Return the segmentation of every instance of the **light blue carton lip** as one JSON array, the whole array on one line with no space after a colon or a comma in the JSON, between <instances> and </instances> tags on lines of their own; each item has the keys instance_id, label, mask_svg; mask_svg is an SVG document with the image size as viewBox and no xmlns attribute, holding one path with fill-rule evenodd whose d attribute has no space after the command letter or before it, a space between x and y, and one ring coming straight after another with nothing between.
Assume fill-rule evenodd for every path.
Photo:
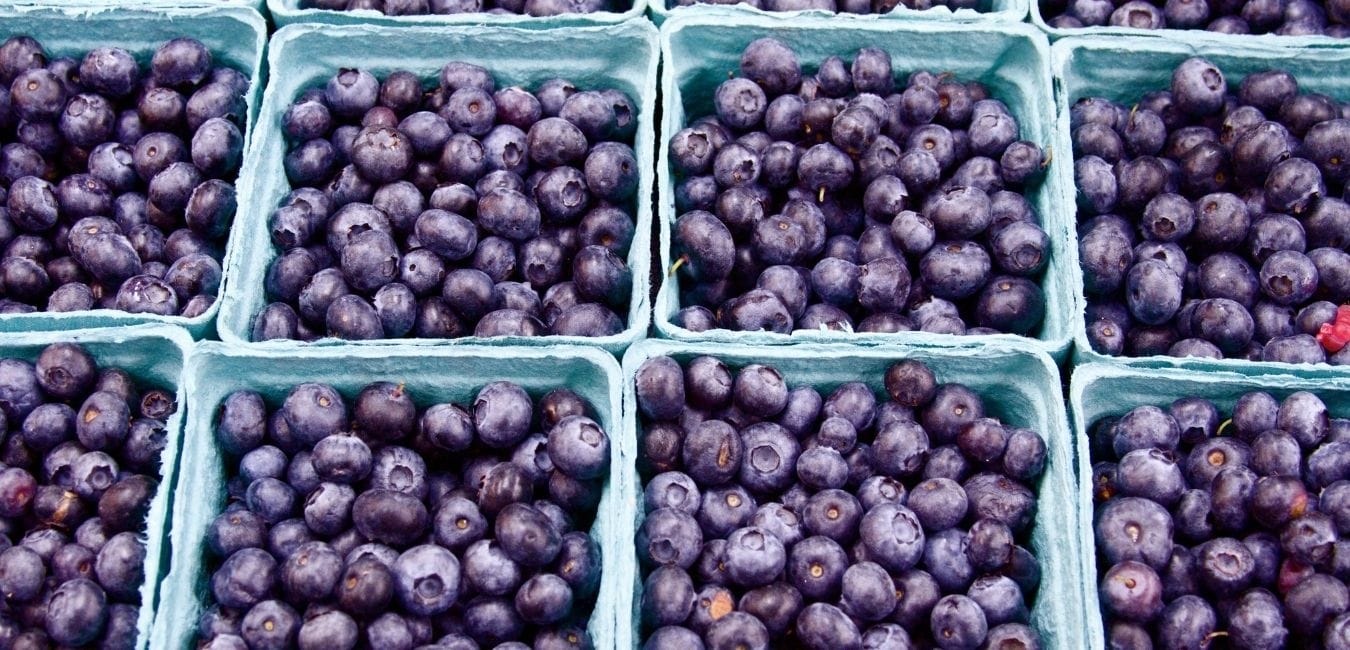
<instances>
[{"instance_id":1,"label":"light blue carton lip","mask_svg":"<svg viewBox=\"0 0 1350 650\"><path fill-rule=\"evenodd\" d=\"M279 350L206 342L198 344L184 381L189 400L184 429L191 432L183 449L182 464L190 479L180 482L173 506L170 538L171 568L160 587L165 605L155 622L152 647L159 649L195 648L197 620L209 597L210 574L205 564L207 527L224 505L226 468L215 441L214 422L218 406L229 393L241 389L258 390L272 405L280 402L292 386L309 381L328 382L350 402L361 388L374 381L403 382L420 407L447 401L470 403L480 387L497 380L514 381L537 399L551 389L569 387L591 403L597 420L611 436L611 477L601 499L591 534L600 542L604 565L600 590L588 627L597 648L614 648L616 606L624 596L627 577L635 572L631 551L632 516L629 506L636 488L623 468L632 467L636 451L621 433L620 367L614 357L598 349L576 346L549 346L504 349L496 346L462 346L431 348L410 346L357 347L353 346Z\"/></svg>"},{"instance_id":2,"label":"light blue carton lip","mask_svg":"<svg viewBox=\"0 0 1350 650\"><path fill-rule=\"evenodd\" d=\"M1102 26L1068 29L1051 27L1041 11L1038 0L1030 0L1030 22L1046 34L1054 41L1068 37L1118 37L1122 36L1173 39L1207 40L1222 44L1226 47L1238 47L1259 43L1267 43L1303 47L1335 47L1343 44L1343 40L1325 36L1280 36L1271 34L1257 35L1239 35L1223 34L1201 30L1185 30L1173 29L1151 30L1124 27Z\"/></svg>"},{"instance_id":3,"label":"light blue carton lip","mask_svg":"<svg viewBox=\"0 0 1350 650\"><path fill-rule=\"evenodd\" d=\"M250 342L253 318L267 305L263 281L269 264L278 255L268 233L268 217L290 189L282 166L287 147L280 126L286 107L303 90L326 80L340 67L361 67L381 75L396 69L406 69L432 78L447 61L462 60L481 64L492 70L500 86L518 84L532 87L552 77L567 77L581 88L616 88L627 93L640 108L634 147L642 171L635 205L636 231L627 259L634 280L625 330L616 335L592 338L571 336L434 339L386 339L356 342L327 339L316 344L369 345L545 345L568 344L596 346L617 353L646 334L650 320L650 249L652 176L656 105L657 38L655 29L643 20L615 25L552 30L530 30L492 26L391 28L386 26L291 25L276 32L269 48L269 68L287 72L273 77L264 95L262 115L255 126L254 159L236 222L237 254L230 259L218 326L223 341L287 349L311 345L293 341Z\"/></svg>"},{"instance_id":4,"label":"light blue carton lip","mask_svg":"<svg viewBox=\"0 0 1350 650\"><path fill-rule=\"evenodd\" d=\"M1169 32L1170 39L1121 37L1117 38L1070 37L1056 42L1050 50L1058 94L1057 149L1071 156L1070 106L1082 97L1099 96L1122 102L1134 102L1147 91L1167 89L1174 66L1190 56L1204 56L1219 66L1231 86L1248 74L1277 67L1295 74L1301 88L1313 90L1343 100L1350 100L1350 48L1299 48L1278 39L1255 39L1236 43ZM1201 370L1223 370L1249 374L1274 373L1311 376L1350 376L1350 368L1319 364L1295 364L1227 359L1218 360L1162 356L1132 357L1103 355L1093 350L1087 338L1084 295L1076 226L1071 224L1072 243L1065 252L1072 258L1073 290L1079 307L1073 315L1075 363L1097 362L1145 367L1177 367ZM1076 213L1076 192L1071 177L1065 209Z\"/></svg>"},{"instance_id":5,"label":"light blue carton lip","mask_svg":"<svg viewBox=\"0 0 1350 650\"><path fill-rule=\"evenodd\" d=\"M77 342L95 358L99 368L121 368L139 382L174 391L178 410L166 420L166 445L161 454L159 486L150 504L143 538L146 544L145 579L139 590L141 605L137 622L137 650L143 650L149 646L150 631L158 610L159 578L163 575L168 554L168 514L172 506L182 438L182 424L187 400L181 376L191 354L193 341L185 330L161 324L143 324L118 328L83 329L0 334L0 358L19 358L33 362L44 347L57 342Z\"/></svg>"},{"instance_id":6,"label":"light blue carton lip","mask_svg":"<svg viewBox=\"0 0 1350 650\"><path fill-rule=\"evenodd\" d=\"M662 27L662 83L663 111L658 172L660 270L672 267L672 227L677 215L674 202L675 179L667 161L669 140L693 116L712 114L712 95L717 84L739 68L740 51L754 39L772 35L793 47L808 71L829 55L850 56L863 47L876 46L891 52L897 76L918 69L953 72L960 78L982 81L1019 116L1023 137L1041 144L1054 156L1044 179L1028 196L1051 240L1051 257L1040 284L1046 296L1046 317L1037 339L1007 334L969 337L915 332L892 334L860 334L800 330L789 335L721 330L696 333L675 325L671 320L680 307L677 281L667 273L655 300L655 326L660 337L678 340L773 345L800 342L842 342L865 345L907 343L916 345L961 346L988 342L1024 346L1048 353L1061 362L1067 355L1073 332L1071 314L1082 311L1076 300L1078 282L1076 258L1072 256L1073 213L1064 207L1072 198L1072 160L1058 154L1049 68L1049 48L1044 36L1026 24L872 21L802 18L786 21L756 15L688 15L674 17Z\"/></svg>"},{"instance_id":7,"label":"light blue carton lip","mask_svg":"<svg viewBox=\"0 0 1350 650\"><path fill-rule=\"evenodd\" d=\"M481 13L472 13L445 15L389 16L372 10L350 11L339 11L300 8L301 0L265 0L270 13L278 26L309 22L339 25L362 24L379 24L395 26L434 25L458 25L505 26L532 29L543 29L619 23L641 17L649 0L617 0L621 3L632 3L623 11L605 11L588 14L569 14L547 17L537 17L525 15L501 15Z\"/></svg>"},{"instance_id":8,"label":"light blue carton lip","mask_svg":"<svg viewBox=\"0 0 1350 650\"><path fill-rule=\"evenodd\" d=\"M262 57L266 41L266 23L255 10L241 6L170 8L159 5L113 5L93 1L73 4L11 6L0 10L0 40L22 33L38 39L51 54L79 56L96 47L113 45L130 50L144 66L158 46L175 37L189 36L204 42L219 63L227 63L248 75L252 83L246 97L250 137L263 85ZM220 303L219 299L201 316L190 318L101 310L0 315L0 332L72 329L158 323L182 326L198 339L211 334ZM235 186L243 197L252 156L252 146L246 144L240 174ZM238 217L228 236L222 268L227 268L238 237ZM222 296L229 279L226 272L220 291Z\"/></svg>"},{"instance_id":9,"label":"light blue carton lip","mask_svg":"<svg viewBox=\"0 0 1350 650\"><path fill-rule=\"evenodd\" d=\"M772 12L752 7L746 3L732 5L701 3L688 6L667 7L668 0L648 0L648 16L659 26L672 17L691 16L738 16L747 15L768 17L786 21L793 21L803 18L827 19L835 21L859 20L865 22L891 20L921 21L925 20L972 21L996 21L1008 23L1023 22L1035 0L988 0L989 9L985 11L966 9L952 10L944 5L925 10L914 10L901 5L886 14L855 14L815 10ZM844 26L849 23L836 23Z\"/></svg>"},{"instance_id":10,"label":"light blue carton lip","mask_svg":"<svg viewBox=\"0 0 1350 650\"><path fill-rule=\"evenodd\" d=\"M684 363L695 356L713 355L736 367L759 362L773 367L785 376L789 386L810 385L827 391L849 381L863 381L883 395L885 369L901 359L919 359L930 365L940 381L965 383L982 396L989 413L1017 425L1033 428L1047 440L1047 464L1038 492L1038 510L1032 532L1032 546L1043 571L1037 599L1032 606L1030 624L1042 634L1045 648L1079 650L1086 647L1084 610L1079 592L1083 583L1081 541L1075 533L1081 525L1075 493L1072 445L1059 372L1050 356L1018 346L991 344L975 347L932 348L904 344L876 347L824 344L764 347L742 344L690 343L652 339L640 342L629 349L623 358L624 435L628 449L640 449L637 439L640 422L634 384L636 371L646 359L667 354ZM618 603L621 610L616 649L640 648L641 576L635 571ZM634 464L624 469L632 473L633 497L640 501L642 492ZM636 525L641 526L642 510L637 500L630 504ZM631 536L626 549L634 556Z\"/></svg>"},{"instance_id":11,"label":"light blue carton lip","mask_svg":"<svg viewBox=\"0 0 1350 650\"><path fill-rule=\"evenodd\" d=\"M1101 616L1094 535L1092 527L1094 508L1091 481L1092 474L1087 433L1092 423L1104 416L1122 415L1135 406L1148 405L1164 407L1180 397L1197 396L1213 401L1223 414L1230 413L1235 402L1244 393L1256 390L1268 391L1279 400L1295 391L1311 391L1325 401L1331 413L1343 417L1350 413L1350 377L1329 379L1287 375L1250 376L1228 371L1198 372L1173 368L1153 369L1093 363L1078 367L1074 372L1070 388L1070 405L1078 456L1076 460L1078 480L1076 499L1081 512L1078 544L1083 550L1085 579L1083 593L1087 624L1086 640L1091 644L1082 646L1091 650L1105 650L1105 634Z\"/></svg>"}]
</instances>

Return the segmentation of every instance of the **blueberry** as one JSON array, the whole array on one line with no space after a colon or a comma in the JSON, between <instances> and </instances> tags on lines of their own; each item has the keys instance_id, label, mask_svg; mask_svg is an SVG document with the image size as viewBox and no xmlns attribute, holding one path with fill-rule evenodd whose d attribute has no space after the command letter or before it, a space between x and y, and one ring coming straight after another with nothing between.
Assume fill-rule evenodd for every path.
<instances>
[{"instance_id":1,"label":"blueberry","mask_svg":"<svg viewBox=\"0 0 1350 650\"><path fill-rule=\"evenodd\" d=\"M643 620L654 627L677 626L686 620L694 608L694 582L677 566L666 566L657 569L648 577L643 587Z\"/></svg>"},{"instance_id":2,"label":"blueberry","mask_svg":"<svg viewBox=\"0 0 1350 650\"><path fill-rule=\"evenodd\" d=\"M824 603L813 603L802 610L797 619L796 630L803 645L814 650L836 647L840 644L844 647L861 647L861 635L857 627L843 611L832 605Z\"/></svg>"},{"instance_id":3,"label":"blueberry","mask_svg":"<svg viewBox=\"0 0 1350 650\"><path fill-rule=\"evenodd\" d=\"M767 647L769 640L768 632L762 622L750 615L743 612L731 611L713 621L705 633L706 647L710 650L727 650L738 647Z\"/></svg>"},{"instance_id":4,"label":"blueberry","mask_svg":"<svg viewBox=\"0 0 1350 650\"><path fill-rule=\"evenodd\" d=\"M977 603L966 596L958 595L949 595L939 599L932 610L930 626L935 639L941 639L942 648L976 648L983 641L988 631L988 624L982 611Z\"/></svg>"},{"instance_id":5,"label":"blueberry","mask_svg":"<svg viewBox=\"0 0 1350 650\"><path fill-rule=\"evenodd\" d=\"M346 428L349 420L346 405L343 399L331 386L315 383L306 383L296 386L287 396L280 411L291 432L300 440L313 444Z\"/></svg>"},{"instance_id":6,"label":"blueberry","mask_svg":"<svg viewBox=\"0 0 1350 650\"><path fill-rule=\"evenodd\" d=\"M1173 522L1166 510L1156 503L1142 498L1126 497L1109 501L1098 513L1095 528L1098 547L1108 562L1115 564L1126 561L1142 562L1153 567L1163 567L1171 553Z\"/></svg>"},{"instance_id":7,"label":"blueberry","mask_svg":"<svg viewBox=\"0 0 1350 650\"><path fill-rule=\"evenodd\" d=\"M676 626L666 626L657 629L649 636L642 646L644 650L675 650L679 648L704 648L702 640L698 634L687 628Z\"/></svg>"},{"instance_id":8,"label":"blueberry","mask_svg":"<svg viewBox=\"0 0 1350 650\"><path fill-rule=\"evenodd\" d=\"M1325 574L1314 574L1296 584L1286 593L1284 613L1294 629L1318 629L1347 609L1347 592L1343 583Z\"/></svg>"},{"instance_id":9,"label":"blueberry","mask_svg":"<svg viewBox=\"0 0 1350 650\"><path fill-rule=\"evenodd\" d=\"M573 531L564 534L561 539L561 545L556 561L556 572L569 586L576 598L591 598L599 588L602 561L600 546L588 533Z\"/></svg>"}]
</instances>

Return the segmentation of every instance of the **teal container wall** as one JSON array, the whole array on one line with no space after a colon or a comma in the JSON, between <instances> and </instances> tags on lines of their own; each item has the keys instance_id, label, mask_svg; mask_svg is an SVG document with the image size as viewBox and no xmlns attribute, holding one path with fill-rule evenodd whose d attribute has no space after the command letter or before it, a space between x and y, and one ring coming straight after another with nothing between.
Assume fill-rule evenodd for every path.
<instances>
[{"instance_id":1,"label":"teal container wall","mask_svg":"<svg viewBox=\"0 0 1350 650\"><path fill-rule=\"evenodd\" d=\"M951 72L961 79L982 81L1019 119L1022 137L1048 148L1055 143L1053 101L1049 72L1049 50L1045 37L1029 26L1017 24L835 20L807 18L784 22L772 18L726 15L677 17L662 28L662 83L663 113L658 155L659 269L672 268L672 229L677 216L674 201L675 179L667 159L669 139L691 120L713 112L712 97L717 85L738 70L741 50L756 38L773 36L793 47L808 72L830 54L850 58L862 47L878 46L890 52L897 77L919 69ZM1056 155L1042 183L1027 194L1051 240L1052 254L1041 285L1046 297L1046 317L1038 338L1003 335L968 337L911 332L896 334L859 334L800 330L790 335L720 330L696 333L675 325L671 319L681 307L676 279L667 273L655 300L654 319L659 336L678 340L771 345L798 342L843 342L866 345L897 343L944 346L992 343L1027 346L1061 359L1066 356L1073 333L1071 315L1081 310L1075 299L1078 269L1070 252L1073 221L1071 207L1072 161Z\"/></svg>"},{"instance_id":2,"label":"teal container wall","mask_svg":"<svg viewBox=\"0 0 1350 650\"><path fill-rule=\"evenodd\" d=\"M1038 597L1031 609L1031 625L1039 631L1047 647L1068 650L1085 647L1081 540L1074 533L1081 526L1077 510L1071 441L1058 370L1048 355L1010 346L989 345L978 348L928 348L905 345L870 347L811 344L775 347L648 340L633 346L623 358L624 424L625 447L636 450L641 425L634 388L634 376L644 360L666 354L683 363L696 356L713 355L735 368L758 362L777 368L790 386L812 385L826 394L842 383L861 380L884 395L883 378L889 366L902 359L918 359L930 365L940 382L962 382L983 397L987 412L1003 421L1030 428L1043 435L1047 445L1046 469L1038 490L1038 508L1031 534L1031 547L1043 570ZM619 621L617 649L640 648L641 575L633 574L624 586L629 590ZM641 525L641 509L636 502L629 504ZM630 536L625 550L634 553ZM640 484L632 494L641 495Z\"/></svg>"},{"instance_id":3,"label":"teal container wall","mask_svg":"<svg viewBox=\"0 0 1350 650\"><path fill-rule=\"evenodd\" d=\"M536 17L524 15L498 15L482 13L471 13L447 15L389 16L372 10L342 11L302 8L302 0L265 0L271 15L279 26L310 22L339 25L378 24L397 26L432 25L460 25L499 26L532 29L542 29L619 23L640 17L646 9L647 0L615 0L618 11L607 11L588 14L569 14L547 17Z\"/></svg>"},{"instance_id":4,"label":"teal container wall","mask_svg":"<svg viewBox=\"0 0 1350 650\"><path fill-rule=\"evenodd\" d=\"M380 76L397 69L408 69L430 80L449 61L462 60L483 65L493 72L499 86L518 85L533 88L548 78L565 77L583 89L616 88L628 94L639 108L635 152L644 170L636 196L636 232L627 260L634 277L625 331L609 337L522 337L382 340L412 345L445 345L449 344L532 345L574 344L596 346L617 353L646 334L650 317L650 267L651 195L656 105L655 83L658 58L656 32L648 23L636 21L617 25L546 31L493 27L396 28L372 26L295 25L276 32L269 49L269 68L287 73L275 75L265 94L261 116L255 127L254 156L248 195L242 196L236 225L238 254L231 258L226 274L232 276L223 297L218 329L224 342L249 342L253 319L265 306L264 276L277 252L269 237L268 218L290 188L282 168L287 146L280 125L286 108L303 90L325 83L340 67L359 67ZM295 342L269 342L257 344L281 349L306 346Z\"/></svg>"},{"instance_id":5,"label":"teal container wall","mask_svg":"<svg viewBox=\"0 0 1350 650\"><path fill-rule=\"evenodd\" d=\"M146 557L144 567L145 580L140 589L141 606L137 623L137 650L149 648L151 627L160 609L159 589L161 577L168 571L168 515L171 510L182 442L182 425L187 398L182 378L192 347L192 340L183 329L162 325L146 324L129 327L6 334L0 336L0 358L18 358L32 362L46 346L56 342L73 342L82 345L95 359L100 369L119 368L126 371L142 386L152 386L174 392L178 408L166 423L166 446L161 455L159 488L151 501L145 529Z\"/></svg>"},{"instance_id":6,"label":"teal container wall","mask_svg":"<svg viewBox=\"0 0 1350 650\"><path fill-rule=\"evenodd\" d=\"M1350 417L1350 378L1330 379L1280 375L1252 376L1223 371L1201 373L1175 369L1134 368L1108 364L1086 364L1075 369L1070 388L1070 404L1076 441L1078 483L1075 497L1081 513L1078 545L1086 551L1083 573L1086 579L1083 604L1087 623L1086 639L1091 650L1103 650L1106 646L1097 587L1097 569L1094 538L1092 527L1094 509L1091 481L1092 472L1088 449L1087 432L1092 423L1103 417L1123 415L1135 406L1150 405L1165 407L1180 397L1196 396L1212 400L1226 419L1239 396L1257 390L1268 391L1279 400L1296 391L1309 391L1317 394L1327 405L1333 416Z\"/></svg>"},{"instance_id":7,"label":"teal container wall","mask_svg":"<svg viewBox=\"0 0 1350 650\"><path fill-rule=\"evenodd\" d=\"M170 541L171 569L161 585L163 606L153 628L153 648L195 648L196 623L210 596L205 536L207 528L226 503L227 470L213 430L219 406L230 392L246 389L260 392L271 405L279 404L294 385L315 380L331 384L350 402L363 386L376 381L403 382L420 408L443 402L470 403L481 387L492 381L511 381L523 386L536 400L552 388L569 387L591 403L598 421L611 436L611 475L602 497L591 534L600 542L604 566L598 599L588 627L597 648L614 647L616 606L626 585L622 578L633 574L631 553L632 516L624 505L632 502L634 487L619 469L633 465L634 451L621 433L620 369L614 357L593 348L560 346L510 349L463 346L430 349L406 347L321 347L277 352L216 343L200 343L184 379L190 401L185 427L187 434L182 456L185 479L179 483L173 506Z\"/></svg>"},{"instance_id":8,"label":"teal container wall","mask_svg":"<svg viewBox=\"0 0 1350 650\"><path fill-rule=\"evenodd\" d=\"M1214 62L1224 73L1231 89L1249 73L1277 68L1287 70L1297 78L1301 89L1323 93L1343 101L1350 101L1350 48L1296 48L1268 38L1238 46L1209 39L1111 38L1072 38L1057 41L1052 47L1051 58L1058 91L1058 120L1055 149L1067 154L1072 151L1069 107L1081 97L1099 96L1130 105L1146 92L1168 89L1173 68L1188 57L1203 56ZM1327 376L1350 376L1350 369L1321 365L1166 357L1111 357L1094 352L1088 342L1083 308L1086 304L1077 246L1077 234L1073 233L1074 244L1066 252L1072 258L1073 288L1079 308L1073 315L1076 363L1102 362L1153 367L1179 367L1200 370L1224 370L1250 374L1275 373ZM1074 212L1076 191L1071 185L1066 211Z\"/></svg>"},{"instance_id":9,"label":"teal container wall","mask_svg":"<svg viewBox=\"0 0 1350 650\"><path fill-rule=\"evenodd\" d=\"M0 10L0 41L19 34L35 37L52 55L81 57L90 50L102 46L117 46L129 50L144 67L158 47L170 39L185 36L199 39L211 50L217 64L226 64L246 74L253 82L247 94L248 124L253 124L263 87L262 58L266 41L266 23L256 11L238 4L230 6L160 9L152 3L134 6L76 2L72 4L15 6ZM0 315L0 332L15 332L121 326L143 323L158 323L182 326L197 338L211 335L220 303L219 299L203 315L193 318L128 313L112 310ZM237 186L241 200L245 196L253 147L247 145ZM224 268L228 268L238 237L239 221L237 217L225 250ZM229 284L228 272L222 283Z\"/></svg>"}]
</instances>

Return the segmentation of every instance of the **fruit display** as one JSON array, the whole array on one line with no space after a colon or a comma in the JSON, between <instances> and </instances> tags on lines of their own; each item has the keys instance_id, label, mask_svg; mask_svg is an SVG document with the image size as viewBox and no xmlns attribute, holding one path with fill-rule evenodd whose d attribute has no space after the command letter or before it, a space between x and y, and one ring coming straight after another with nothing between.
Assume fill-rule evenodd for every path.
<instances>
[{"instance_id":1,"label":"fruit display","mask_svg":"<svg viewBox=\"0 0 1350 650\"><path fill-rule=\"evenodd\" d=\"M1338 418L1314 392L1257 390L1242 394L1229 409L1196 395L1115 412L1092 423L1088 436L1092 464L1090 480L1095 510L1094 532L1102 619L1109 648L1145 647L1322 648L1350 648L1350 603L1346 506L1349 501L1350 420Z\"/></svg>"},{"instance_id":2,"label":"fruit display","mask_svg":"<svg viewBox=\"0 0 1350 650\"><path fill-rule=\"evenodd\" d=\"M1041 647L1040 633L1028 625L1030 609L1040 584L1041 564L1028 548L1047 451L1043 434L988 416L981 396L963 384L945 383L923 361L897 361L871 383L885 388L879 397L867 383L853 381L832 386L790 385L775 368L757 362L734 368L714 356L695 356L683 364L668 356L654 356L641 364L633 379L640 413L638 467L646 487L641 498L646 514L634 541L644 575L640 604L643 649L800 647L807 648L964 648Z\"/></svg>"},{"instance_id":3,"label":"fruit display","mask_svg":"<svg viewBox=\"0 0 1350 650\"><path fill-rule=\"evenodd\" d=\"M761 37L742 51L738 74L720 83L710 99L716 113L696 119L669 139L667 157L678 182L672 198L678 217L671 230L682 309L671 320L694 333L714 329L782 333L822 329L863 332L920 331L953 334L1038 334L1046 309L1040 280L1050 255L1050 239L1023 192L1042 183L1047 157L1040 144L1022 139L1018 118L982 84L935 72L895 70L890 53L872 46L857 51L850 62L835 55L821 60L813 75L800 64L796 52L779 40Z\"/></svg>"},{"instance_id":4,"label":"fruit display","mask_svg":"<svg viewBox=\"0 0 1350 650\"><path fill-rule=\"evenodd\" d=\"M339 11L374 11L389 16L448 15L462 14L517 15L540 17L620 11L627 9L610 0L372 0L300 0L299 8Z\"/></svg>"},{"instance_id":5,"label":"fruit display","mask_svg":"<svg viewBox=\"0 0 1350 650\"><path fill-rule=\"evenodd\" d=\"M146 61L119 47L98 47L78 58L50 56L36 39L15 35L0 45L0 110L0 241L5 246L0 265L0 313L63 312L110 309L133 313L194 318L203 315L215 301L222 277L221 256L237 205L234 183L243 153L248 77L233 68L215 63L209 49L193 38L176 38L165 43Z\"/></svg>"},{"instance_id":6,"label":"fruit display","mask_svg":"<svg viewBox=\"0 0 1350 650\"><path fill-rule=\"evenodd\" d=\"M1324 325L1336 326L1338 306L1350 300L1350 209L1345 194L1350 172L1350 104L1303 87L1289 72L1270 68L1230 80L1212 61L1194 56L1174 67L1169 87L1140 96L1135 104L1122 104L1098 97L1069 97L1079 210L1079 254L1087 297L1086 336L1093 350L1105 355L1200 357L1311 364L1346 364L1350 354L1321 333Z\"/></svg>"},{"instance_id":7,"label":"fruit display","mask_svg":"<svg viewBox=\"0 0 1350 650\"><path fill-rule=\"evenodd\" d=\"M101 367L83 346L58 342L42 349L34 362L13 358L0 359L0 421L8 432L0 453L0 513L4 527L0 557L0 645L11 648L86 647L129 649L136 647L147 552L146 515L159 488L161 455L167 443L167 421L179 407L173 392L142 384L121 368Z\"/></svg>"},{"instance_id":8,"label":"fruit display","mask_svg":"<svg viewBox=\"0 0 1350 650\"><path fill-rule=\"evenodd\" d=\"M1221 34L1265 34L1287 36L1326 36L1340 38L1350 37L1350 3L1340 0L1167 0L1161 3L1138 0L1115 2L1108 0L1038 0L1040 11L1051 28L1066 29L1105 26L1150 30L1164 29L1201 30Z\"/></svg>"},{"instance_id":9,"label":"fruit display","mask_svg":"<svg viewBox=\"0 0 1350 650\"><path fill-rule=\"evenodd\" d=\"M482 386L470 404L422 403L415 387L377 381L348 396L323 383L302 383L273 402L250 390L232 392L217 407L215 438L229 468L228 503L205 532L213 568L208 589L212 606L201 617L197 635L205 648L407 648L430 645L453 648L590 648L587 623L599 584L602 560L599 545L589 532L608 472L611 453L609 435L589 416L591 405L567 388L533 396L516 383L497 381Z\"/></svg>"},{"instance_id":10,"label":"fruit display","mask_svg":"<svg viewBox=\"0 0 1350 650\"><path fill-rule=\"evenodd\" d=\"M641 169L632 147L638 116L634 102L622 91L597 86L581 88L559 77L542 82L531 92L519 86L498 87L491 71L474 63L447 63L428 90L419 76L399 69L379 79L367 70L342 68L322 86L307 90L286 109L281 125L291 145L283 163L292 191L268 218L271 240L279 252L267 270L265 285L269 304L253 318L252 339L375 339L566 335L596 338L623 331L634 284L626 261L636 228L633 217Z\"/></svg>"}]
</instances>

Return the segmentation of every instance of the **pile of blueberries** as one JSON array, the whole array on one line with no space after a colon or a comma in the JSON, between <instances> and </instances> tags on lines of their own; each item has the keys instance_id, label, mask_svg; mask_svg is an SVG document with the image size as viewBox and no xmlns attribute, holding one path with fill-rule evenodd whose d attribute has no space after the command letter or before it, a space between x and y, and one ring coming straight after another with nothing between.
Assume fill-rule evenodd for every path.
<instances>
[{"instance_id":1,"label":"pile of blueberries","mask_svg":"<svg viewBox=\"0 0 1350 650\"><path fill-rule=\"evenodd\" d=\"M1099 26L1107 26L1154 30L1161 29L1203 30L1226 34L1274 34L1292 36L1324 35L1339 38L1350 37L1350 2L1339 0L1168 0L1161 2L1155 0L1040 0L1040 9L1051 27L1069 29Z\"/></svg>"},{"instance_id":2,"label":"pile of blueberries","mask_svg":"<svg viewBox=\"0 0 1350 650\"><path fill-rule=\"evenodd\" d=\"M482 13L498 15L525 15L539 17L627 10L627 6L622 7L612 6L610 0L487 0L391 0L300 0L301 8L340 11L373 11L392 16L443 15L474 13Z\"/></svg>"},{"instance_id":3,"label":"pile of blueberries","mask_svg":"<svg viewBox=\"0 0 1350 650\"><path fill-rule=\"evenodd\" d=\"M811 386L789 387L779 371L757 363L734 370L715 357L696 357L684 366L664 355L645 361L636 374L638 404L645 418L638 465L645 480L645 519L636 536L637 554L646 572L641 608L646 650L800 647L816 650L855 648L904 649L934 645L945 649L1040 648L1039 634L1028 626L1028 604L1037 591L1041 569L1026 545L1037 504L1035 488L1045 464L1046 445L1038 432L1006 425L987 415L980 396L962 384L941 384L921 361L901 361L888 369L884 381L887 398L879 401L866 383L846 382L824 396Z\"/></svg>"},{"instance_id":4,"label":"pile of blueberries","mask_svg":"<svg viewBox=\"0 0 1350 650\"><path fill-rule=\"evenodd\" d=\"M179 37L159 47L144 71L132 53L118 47L99 47L79 58L51 58L34 38L15 36L0 45L0 113L0 244L0 313L61 312L104 309L160 315L201 316L214 303L222 275L220 258L236 207L234 181L242 156L249 79L232 68L214 65L210 51L199 41Z\"/></svg>"},{"instance_id":5,"label":"pile of blueberries","mask_svg":"<svg viewBox=\"0 0 1350 650\"><path fill-rule=\"evenodd\" d=\"M1100 594L1109 648L1184 648L1350 648L1350 487L1350 420L1331 418L1323 401L1310 392L1294 392L1280 401L1267 392L1249 392L1238 399L1227 421L1211 400L1185 396L1166 407L1140 406L1118 418L1108 417L1095 423L1091 436L1096 548L1101 575Z\"/></svg>"},{"instance_id":6,"label":"pile of blueberries","mask_svg":"<svg viewBox=\"0 0 1350 650\"><path fill-rule=\"evenodd\" d=\"M600 547L587 532L594 518L611 457L608 434L587 415L591 406L570 390L558 389L535 401L517 384L496 381L481 388L470 406L442 403L420 408L403 384L376 382L363 388L349 405L329 384L305 383L291 389L280 405L268 405L260 394L245 390L228 395L220 408L215 438L229 466L238 468L228 483L229 504L208 528L207 547L218 563L209 585L215 604L200 619L199 636L209 650L298 647L303 650L434 647L452 650L486 648L560 650L592 647L586 627L601 575Z\"/></svg>"},{"instance_id":7,"label":"pile of blueberries","mask_svg":"<svg viewBox=\"0 0 1350 650\"><path fill-rule=\"evenodd\" d=\"M344 339L427 338L560 335L598 337L622 331L633 282L625 260L635 231L633 213L640 168L631 145L637 125L637 109L623 91L581 90L563 78L544 81L533 94L518 86L497 89L492 73L477 65L453 61L442 68L437 85L427 92L418 76L406 71L391 72L382 82L366 70L341 69L322 87L305 91L286 111L282 127L292 146L283 163L293 191L270 217L270 235L279 252L265 276L270 303L254 320L252 339L313 339L327 335Z\"/></svg>"},{"instance_id":8,"label":"pile of blueberries","mask_svg":"<svg viewBox=\"0 0 1350 650\"><path fill-rule=\"evenodd\" d=\"M1279 69L1248 74L1231 94L1222 70L1204 58L1188 58L1174 69L1169 90L1146 93L1132 106L1094 97L1080 99L1070 108L1080 219L1079 253L1087 297L1087 335L1094 351L1111 355L1170 355L1286 362L1346 364L1350 350L1330 355L1315 338L1321 326L1334 320L1338 304L1350 301L1350 207L1345 200L1350 171L1350 106L1319 93L1302 90L1293 75Z\"/></svg>"},{"instance_id":9,"label":"pile of blueberries","mask_svg":"<svg viewBox=\"0 0 1350 650\"><path fill-rule=\"evenodd\" d=\"M746 4L754 8L769 11L805 11L810 10L857 14L882 14L889 13L901 6L911 10L924 10L940 6L947 7L953 11L962 9L978 11L990 11L988 3L977 0L667 0L669 7L694 5L699 3L720 4Z\"/></svg>"},{"instance_id":10,"label":"pile of blueberries","mask_svg":"<svg viewBox=\"0 0 1350 650\"><path fill-rule=\"evenodd\" d=\"M166 444L166 420L178 409L172 392L139 386L129 374L117 368L100 368L88 352L74 343L56 343L43 349L34 363L19 359L0 359L0 430L8 430L0 455L0 544L5 548L0 554L0 648L94 647L127 650L135 647L147 549L142 539L147 511L158 487L160 456Z\"/></svg>"},{"instance_id":11,"label":"pile of blueberries","mask_svg":"<svg viewBox=\"0 0 1350 650\"><path fill-rule=\"evenodd\" d=\"M684 308L674 317L675 324L697 332L715 328L786 333L801 329L876 332L920 331L959 334L1007 332L1034 336L1045 314L1044 296L1037 280L1049 259L1049 240L1022 191L1041 179L1045 158L1039 145L1020 139L1017 118L982 85L924 71L911 74L905 87L896 87L890 54L878 48L860 49L850 66L837 56L822 60L815 75L804 76L795 53L779 40L764 38L752 42L742 53L739 76L720 83L714 95L715 115L698 120L672 137L669 145L670 165L681 179L674 198L679 215L674 234Z\"/></svg>"}]
</instances>

